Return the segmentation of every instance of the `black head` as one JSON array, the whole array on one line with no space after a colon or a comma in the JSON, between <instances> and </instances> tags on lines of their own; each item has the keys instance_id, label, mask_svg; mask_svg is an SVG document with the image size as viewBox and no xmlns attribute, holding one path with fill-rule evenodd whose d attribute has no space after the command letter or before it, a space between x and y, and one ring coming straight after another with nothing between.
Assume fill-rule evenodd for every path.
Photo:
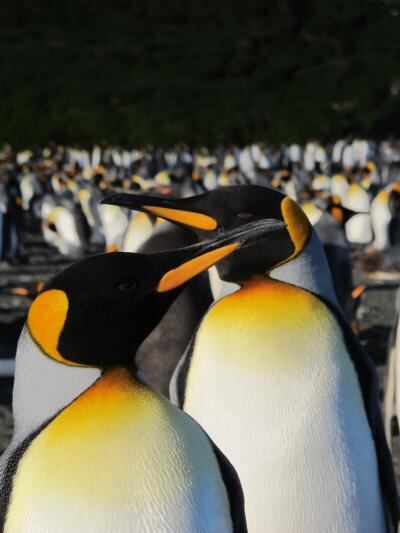
<instances>
[{"instance_id":1,"label":"black head","mask_svg":"<svg viewBox=\"0 0 400 533\"><path fill-rule=\"evenodd\" d=\"M218 265L219 274L223 280L240 282L254 274L264 274L273 268L296 257L303 249L311 232L311 226L301 208L292 200L277 190L253 185L220 188L195 197L180 199L168 199L152 196L142 196L123 194L111 194L103 202L152 213L182 226L189 227L195 231L199 239L220 234L251 222L263 220L277 221L281 223L281 229L267 234L263 239L244 246Z\"/></svg>"},{"instance_id":2,"label":"black head","mask_svg":"<svg viewBox=\"0 0 400 533\"><path fill-rule=\"evenodd\" d=\"M27 324L32 338L49 357L66 364L104 367L118 365L132 365L136 350L158 323L183 287L188 281L251 240L271 230L271 225L259 224L250 224L245 228L219 236L215 239L172 251L149 254L111 253L91 257L75 263L48 281L32 305L28 315Z\"/></svg>"}]
</instances>

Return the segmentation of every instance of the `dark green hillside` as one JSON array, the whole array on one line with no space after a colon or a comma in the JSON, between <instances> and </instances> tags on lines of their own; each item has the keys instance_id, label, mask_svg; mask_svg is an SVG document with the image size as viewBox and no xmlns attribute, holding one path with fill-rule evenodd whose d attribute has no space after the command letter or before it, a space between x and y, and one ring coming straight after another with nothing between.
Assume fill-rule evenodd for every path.
<instances>
[{"instance_id":1,"label":"dark green hillside","mask_svg":"<svg viewBox=\"0 0 400 533\"><path fill-rule=\"evenodd\" d=\"M204 0L200 1L180 0L1 0L0 5L0 139L19 144L43 142L50 137L77 142L105 139L115 142L144 143L168 143L183 139L193 142L245 141L250 139L267 138L273 141L303 139L311 135L327 138L349 132L368 134L400 133L400 2L377 0Z\"/></svg>"}]
</instances>

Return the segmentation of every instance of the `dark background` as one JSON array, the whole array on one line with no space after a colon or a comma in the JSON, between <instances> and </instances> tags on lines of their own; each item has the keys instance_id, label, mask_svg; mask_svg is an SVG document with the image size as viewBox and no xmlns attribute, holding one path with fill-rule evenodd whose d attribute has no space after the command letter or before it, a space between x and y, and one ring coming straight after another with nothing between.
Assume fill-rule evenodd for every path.
<instances>
[{"instance_id":1,"label":"dark background","mask_svg":"<svg viewBox=\"0 0 400 533\"><path fill-rule=\"evenodd\" d=\"M195 0L0 0L0 142L8 141L18 146L44 143L50 138L64 142L88 143L100 140L141 145L148 143L168 144L183 140L192 143L244 142L264 139L274 142L303 141L311 136L326 140L345 134L380 136L400 134L400 2L396 0Z\"/></svg>"}]
</instances>

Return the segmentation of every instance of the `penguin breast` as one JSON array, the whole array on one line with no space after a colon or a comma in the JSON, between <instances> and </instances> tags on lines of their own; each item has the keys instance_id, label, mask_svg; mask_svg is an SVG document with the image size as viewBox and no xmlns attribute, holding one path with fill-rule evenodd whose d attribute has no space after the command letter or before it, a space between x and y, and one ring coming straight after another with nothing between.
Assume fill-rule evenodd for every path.
<instances>
[{"instance_id":1,"label":"penguin breast","mask_svg":"<svg viewBox=\"0 0 400 533\"><path fill-rule=\"evenodd\" d=\"M106 374L56 417L33 441L21 459L14 480L4 533L56 531L62 533L156 531L212 531L232 531L229 504L216 459L206 436L187 416L181 413L162 397L130 377L127 371L120 369Z\"/></svg>"},{"instance_id":2,"label":"penguin breast","mask_svg":"<svg viewBox=\"0 0 400 533\"><path fill-rule=\"evenodd\" d=\"M249 531L258 532L295 531L313 533L324 531L369 532L384 532L382 507L375 450L355 370L346 349L342 332L334 316L318 298L299 288L273 280L253 282L216 303L205 317L197 333L186 385L184 410L196 419L237 469L244 491L246 513Z\"/></svg>"}]
</instances>

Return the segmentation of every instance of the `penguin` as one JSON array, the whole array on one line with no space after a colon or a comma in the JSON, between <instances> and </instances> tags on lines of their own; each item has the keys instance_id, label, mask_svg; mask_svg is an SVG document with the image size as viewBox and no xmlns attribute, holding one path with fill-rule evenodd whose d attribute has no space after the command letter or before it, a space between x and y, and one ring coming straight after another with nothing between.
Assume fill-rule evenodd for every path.
<instances>
[{"instance_id":1,"label":"penguin","mask_svg":"<svg viewBox=\"0 0 400 533\"><path fill-rule=\"evenodd\" d=\"M16 423L13 441L1 460L0 528L4 533L49 531L87 533L174 531L179 532L247 532L240 482L234 469L196 422L147 385L137 372L134 360L136 350L154 327L187 281L236 250L273 229L273 225L257 221L216 239L169 252L153 254L113 253L90 257L72 265L48 281L30 308L22 343L19 348L13 405ZM39 374L47 366L52 372Z\"/></svg>"},{"instance_id":2,"label":"penguin","mask_svg":"<svg viewBox=\"0 0 400 533\"><path fill-rule=\"evenodd\" d=\"M191 281L173 303L158 325L154 329L139 348L136 358L138 367L152 386L164 394L168 395L170 381L177 364L199 322L213 301L212 289L207 273L203 273ZM192 232L164 221L164 224L157 224L149 238L136 251L140 253L148 253L179 248L195 243L196 239ZM212 275L211 271L216 267L212 267L209 271L210 279ZM149 216L141 212L140 215Z\"/></svg>"},{"instance_id":3,"label":"penguin","mask_svg":"<svg viewBox=\"0 0 400 533\"><path fill-rule=\"evenodd\" d=\"M86 245L80 224L73 209L63 205L55 205L43 223L45 229L44 234L50 241L50 243L55 245L61 254L71 258L79 258L83 256L85 252ZM46 232L51 231L52 237Z\"/></svg>"},{"instance_id":4,"label":"penguin","mask_svg":"<svg viewBox=\"0 0 400 533\"><path fill-rule=\"evenodd\" d=\"M343 200L345 195L350 186L345 176L341 174L334 174L331 179L330 182L330 188L332 195L339 197L342 202Z\"/></svg>"},{"instance_id":5,"label":"penguin","mask_svg":"<svg viewBox=\"0 0 400 533\"><path fill-rule=\"evenodd\" d=\"M107 251L114 251L121 250L123 239L129 223L128 217L124 211L116 206L99 205L100 218L102 222L104 237Z\"/></svg>"},{"instance_id":6,"label":"penguin","mask_svg":"<svg viewBox=\"0 0 400 533\"><path fill-rule=\"evenodd\" d=\"M122 251L129 252L135 252L143 245L152 234L157 224L164 222L162 220L142 212L134 213L127 227L122 243Z\"/></svg>"},{"instance_id":7,"label":"penguin","mask_svg":"<svg viewBox=\"0 0 400 533\"><path fill-rule=\"evenodd\" d=\"M370 198L367 191L366 191L357 183L353 182L345 194L342 201L343 206L357 213L346 223L345 228L347 240L351 243L364 245L370 243L373 239L370 210Z\"/></svg>"},{"instance_id":8,"label":"penguin","mask_svg":"<svg viewBox=\"0 0 400 533\"><path fill-rule=\"evenodd\" d=\"M389 205L390 191L386 190L381 190L373 200L371 204L371 220L374 233L374 239L372 243L372 247L377 250L384 250L390 247L389 227L392 216Z\"/></svg>"},{"instance_id":9,"label":"penguin","mask_svg":"<svg viewBox=\"0 0 400 533\"><path fill-rule=\"evenodd\" d=\"M399 224L400 188L399 184L391 184L378 193L371 203L371 220L374 233L374 238L372 246L375 250L383 251L388 249L393 245L399 242L398 226Z\"/></svg>"},{"instance_id":10,"label":"penguin","mask_svg":"<svg viewBox=\"0 0 400 533\"><path fill-rule=\"evenodd\" d=\"M396 293L395 305L396 317L392 328L389 337L387 352L386 371L386 375L384 391L384 424L386 437L390 448L392 448L392 424L393 418L397 418L397 422L400 422L400 335L400 290L398 289Z\"/></svg>"},{"instance_id":11,"label":"penguin","mask_svg":"<svg viewBox=\"0 0 400 533\"><path fill-rule=\"evenodd\" d=\"M287 169L283 169L276 173L271 183L273 187L282 190L282 192L294 200L297 200L297 193L295 184L291 177L290 173Z\"/></svg>"},{"instance_id":12,"label":"penguin","mask_svg":"<svg viewBox=\"0 0 400 533\"><path fill-rule=\"evenodd\" d=\"M80 188L77 193L77 197L83 214L86 220L89 230L89 240L92 245L104 245L104 238L102 234L102 225L99 210L98 202L101 197L98 191L96 191L91 185L87 185Z\"/></svg>"},{"instance_id":13,"label":"penguin","mask_svg":"<svg viewBox=\"0 0 400 533\"><path fill-rule=\"evenodd\" d=\"M316 174L312 182L311 187L313 191L330 191L331 185L331 181L329 177L324 174Z\"/></svg>"},{"instance_id":14,"label":"penguin","mask_svg":"<svg viewBox=\"0 0 400 533\"><path fill-rule=\"evenodd\" d=\"M323 246L329 266L337 299L347 319L351 321L355 318L356 304L359 301L353 297L354 286L353 285L351 255L344 229L344 225L355 213L343 207L340 203L339 198L329 196L324 199L322 198L303 204L302 208L316 232Z\"/></svg>"},{"instance_id":15,"label":"penguin","mask_svg":"<svg viewBox=\"0 0 400 533\"><path fill-rule=\"evenodd\" d=\"M237 251L218 265L218 272L223 280L240 282L241 289L215 303L204 317L177 368L171 383L171 399L201 424L238 471L244 492L247 523L251 532L295 531L300 532L343 531L354 533L376 533L396 530L399 516L396 486L391 456L386 442L379 406L379 387L375 368L363 350L339 309L328 267L320 242L302 210L295 202L278 191L256 186L236 187L213 191L197 197L176 200L115 194L104 201L146 211L192 228L200 236L221 234L250 221L266 219L280 220L286 226Z\"/></svg>"}]
</instances>

